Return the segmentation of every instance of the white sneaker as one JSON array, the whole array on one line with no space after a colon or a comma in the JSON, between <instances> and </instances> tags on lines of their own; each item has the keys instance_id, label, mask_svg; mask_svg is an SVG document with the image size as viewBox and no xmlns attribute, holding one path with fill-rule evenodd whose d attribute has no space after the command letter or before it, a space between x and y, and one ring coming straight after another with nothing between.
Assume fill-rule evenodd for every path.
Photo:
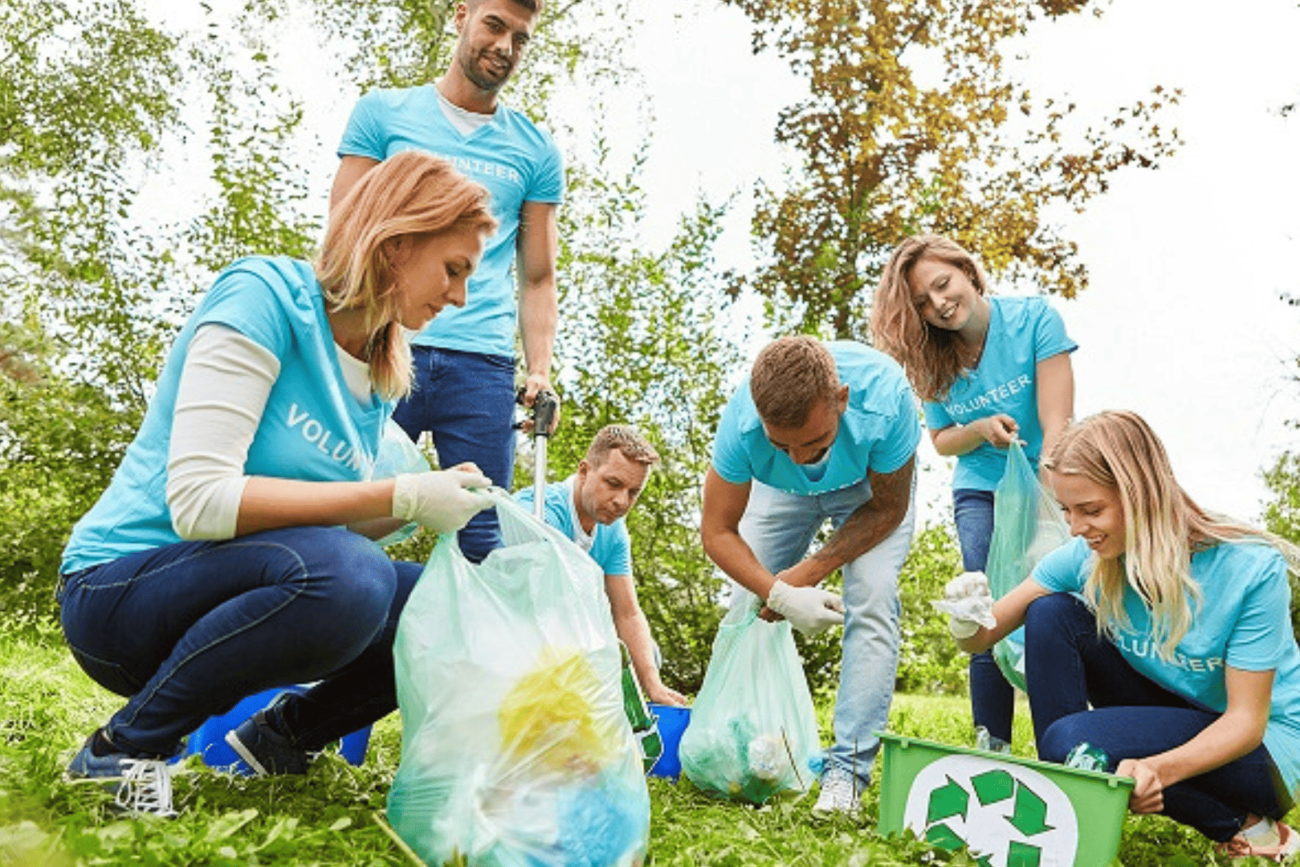
<instances>
[{"instance_id":1,"label":"white sneaker","mask_svg":"<svg viewBox=\"0 0 1300 867\"><path fill-rule=\"evenodd\" d=\"M860 808L860 796L861 792L857 779L851 774L836 767L824 772L821 778L819 798L813 808L813 812L821 814L830 814L837 813L852 817L857 815Z\"/></svg>"}]
</instances>

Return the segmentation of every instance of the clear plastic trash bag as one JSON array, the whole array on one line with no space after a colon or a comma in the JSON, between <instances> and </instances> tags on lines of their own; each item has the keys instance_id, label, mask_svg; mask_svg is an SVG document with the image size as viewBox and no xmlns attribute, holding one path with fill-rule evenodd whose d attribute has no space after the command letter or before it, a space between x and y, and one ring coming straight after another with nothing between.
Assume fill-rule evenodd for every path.
<instances>
[{"instance_id":1,"label":"clear plastic trash bag","mask_svg":"<svg viewBox=\"0 0 1300 867\"><path fill-rule=\"evenodd\" d=\"M506 544L475 566L461 556L453 535L442 535L401 616L394 648L397 689L403 728L401 762L388 796L387 818L398 834L430 865L453 863L486 867L605 867L642 864L648 844L650 805L640 754L624 712L620 652L599 567L569 540L535 519L503 493L493 493Z\"/></svg>"},{"instance_id":2,"label":"clear plastic trash bag","mask_svg":"<svg viewBox=\"0 0 1300 867\"><path fill-rule=\"evenodd\" d=\"M994 525L985 572L994 598L999 599L1023 582L1046 554L1066 543L1070 536L1055 499L1042 485L1019 444L1014 442L1008 448L1007 467L994 495ZM993 649L994 658L1009 683L1022 691L1026 690L1024 662L1025 647L1022 627L1004 638Z\"/></svg>"},{"instance_id":3,"label":"clear plastic trash bag","mask_svg":"<svg viewBox=\"0 0 1300 867\"><path fill-rule=\"evenodd\" d=\"M385 423L379 448L371 475L371 480L392 478L405 473L417 473L430 471L431 467L428 461L417 445L391 417ZM376 541L384 547L407 540L418 530L418 524L411 522Z\"/></svg>"},{"instance_id":4,"label":"clear plastic trash bag","mask_svg":"<svg viewBox=\"0 0 1300 867\"><path fill-rule=\"evenodd\" d=\"M748 604L735 605L724 619L715 638L705 678L678 748L682 772L700 789L713 796L762 804L780 793L804 794L818 776L823 760L812 699L788 622L769 623L759 618L757 597Z\"/></svg>"}]
</instances>

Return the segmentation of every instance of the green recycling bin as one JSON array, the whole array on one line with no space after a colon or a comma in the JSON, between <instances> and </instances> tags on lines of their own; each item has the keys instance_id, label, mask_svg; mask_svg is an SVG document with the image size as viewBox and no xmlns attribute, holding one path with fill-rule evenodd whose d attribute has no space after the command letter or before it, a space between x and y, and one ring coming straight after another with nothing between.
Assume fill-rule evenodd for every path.
<instances>
[{"instance_id":1,"label":"green recycling bin","mask_svg":"<svg viewBox=\"0 0 1300 867\"><path fill-rule=\"evenodd\" d=\"M982 867L1106 867L1115 857L1133 783L1132 779L1002 754L952 746L880 732L882 762L879 831L882 835L899 834L906 828L940 848L953 850L966 845Z\"/></svg>"}]
</instances>

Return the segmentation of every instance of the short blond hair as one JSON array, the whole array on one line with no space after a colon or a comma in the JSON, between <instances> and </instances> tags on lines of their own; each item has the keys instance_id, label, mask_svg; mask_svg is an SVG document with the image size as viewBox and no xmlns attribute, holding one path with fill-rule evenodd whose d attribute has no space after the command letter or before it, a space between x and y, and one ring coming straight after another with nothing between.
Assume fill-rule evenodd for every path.
<instances>
[{"instance_id":1,"label":"short blond hair","mask_svg":"<svg viewBox=\"0 0 1300 867\"><path fill-rule=\"evenodd\" d=\"M756 358L750 375L750 391L756 410L764 423L780 428L797 428L806 423L813 407L819 402L834 404L841 386L834 359L829 351L820 341L805 335L782 337L765 347Z\"/></svg>"},{"instance_id":2,"label":"short blond hair","mask_svg":"<svg viewBox=\"0 0 1300 867\"><path fill-rule=\"evenodd\" d=\"M630 425L612 424L604 427L596 435L589 447L585 459L590 466L595 467L602 465L611 451L616 449L629 460L651 468L660 462L660 457L652 445L640 432Z\"/></svg>"},{"instance_id":3,"label":"short blond hair","mask_svg":"<svg viewBox=\"0 0 1300 867\"><path fill-rule=\"evenodd\" d=\"M406 151L391 157L368 171L330 211L328 229L314 266L329 312L355 308L364 311L372 384L386 400L404 396L411 387L411 359L409 345L398 320L399 299L386 242L408 237L418 240L446 232L464 229L490 235L498 226L491 214L488 190L462 176L448 162L419 151Z\"/></svg>"}]
</instances>

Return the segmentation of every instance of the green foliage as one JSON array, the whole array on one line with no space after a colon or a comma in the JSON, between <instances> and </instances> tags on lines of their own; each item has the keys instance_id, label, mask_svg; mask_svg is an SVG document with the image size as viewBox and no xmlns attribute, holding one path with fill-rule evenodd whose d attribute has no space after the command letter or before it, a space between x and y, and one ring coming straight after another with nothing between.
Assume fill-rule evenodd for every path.
<instances>
[{"instance_id":1,"label":"green foliage","mask_svg":"<svg viewBox=\"0 0 1300 867\"><path fill-rule=\"evenodd\" d=\"M208 112L208 149L212 162L211 174L219 193L210 207L193 220L185 234L200 267L215 273L242 256L257 253L309 258L314 248L313 238L320 229L317 220L302 213L309 191L304 171L291 147L302 120L302 106L282 93L266 48L256 33L260 21L247 15L234 22L244 38L233 43L229 34L213 26L189 47L189 64L202 82L211 103Z\"/></svg>"},{"instance_id":2,"label":"green foliage","mask_svg":"<svg viewBox=\"0 0 1300 867\"><path fill-rule=\"evenodd\" d=\"M901 691L929 694L965 694L966 688L968 655L958 649L948 632L947 618L931 608L930 600L943 598L943 589L948 580L961 573L961 555L949 523L929 525L914 537L909 555L899 580L899 593L903 611L901 627L902 643L896 688Z\"/></svg>"},{"instance_id":3,"label":"green foliage","mask_svg":"<svg viewBox=\"0 0 1300 867\"><path fill-rule=\"evenodd\" d=\"M1272 498L1265 503L1264 522L1268 530L1293 543L1300 545L1300 454L1293 452L1284 452L1269 469L1264 471L1263 478ZM1300 577L1293 570L1289 575L1291 587L1293 631L1300 635Z\"/></svg>"},{"instance_id":4,"label":"green foliage","mask_svg":"<svg viewBox=\"0 0 1300 867\"><path fill-rule=\"evenodd\" d=\"M125 173L156 147L163 130L176 120L178 108L170 93L179 76L173 39L150 26L132 2L18 2L0 10L0 51L7 57L0 83L0 303L4 348L21 361L0 378L0 523L7 544L0 550L0 608L6 615L47 605L65 532L104 485L143 409L144 387L160 349L160 327L137 314L151 303L156 283L145 276L159 256L147 243L132 245L122 227L136 192Z\"/></svg>"},{"instance_id":5,"label":"green foliage","mask_svg":"<svg viewBox=\"0 0 1300 867\"><path fill-rule=\"evenodd\" d=\"M248 19L209 23L201 35L189 39L161 33L130 0L35 3L23 0L0 11L0 34L8 60L0 84L0 291L4 358L21 358L22 372L0 380L0 526L8 543L0 553L0 610L46 609L66 534L104 488L141 419L166 347L212 271L249 252L306 253L317 225L300 215L305 187L286 146L301 116L293 103L274 109L277 88ZM193 225L168 224L140 211L136 196L166 144L183 128L182 99L198 92L213 110L197 119L213 145L212 199L197 198Z\"/></svg>"},{"instance_id":6,"label":"green foliage","mask_svg":"<svg viewBox=\"0 0 1300 867\"><path fill-rule=\"evenodd\" d=\"M1085 0L976 0L959 4L885 2L881 0L725 0L752 20L754 50L778 52L809 85L808 97L781 111L774 138L797 154L798 168L790 173L784 191L757 187L759 206L752 224L761 267L737 281L769 298L773 314L810 332L827 330L838 337L864 336L869 297L891 248L907 235L926 230L951 235L980 256L990 272L1031 280L1068 298L1087 285L1087 273L1074 245L1042 213L1048 203L1059 202L1078 210L1107 188L1111 175L1124 166L1153 167L1173 150L1178 135L1156 125L1160 110L1179 96L1156 86L1153 95L1079 130L1074 103L1039 102L1007 73L1002 54L1005 41L1025 33L1036 18L1074 13L1089 5Z\"/></svg>"}]
</instances>

